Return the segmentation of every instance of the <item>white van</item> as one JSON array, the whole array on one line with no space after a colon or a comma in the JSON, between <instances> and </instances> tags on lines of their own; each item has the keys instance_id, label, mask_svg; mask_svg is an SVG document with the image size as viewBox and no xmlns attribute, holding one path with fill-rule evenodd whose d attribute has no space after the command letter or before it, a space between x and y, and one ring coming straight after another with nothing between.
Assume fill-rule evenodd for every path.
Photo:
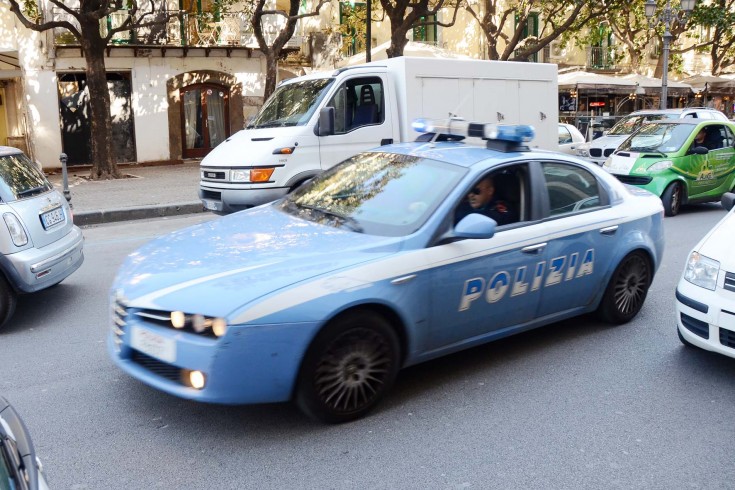
<instances>
[{"instance_id":1,"label":"white van","mask_svg":"<svg viewBox=\"0 0 735 490\"><path fill-rule=\"evenodd\" d=\"M420 135L411 128L413 119L460 117L470 121L504 124L531 124L536 130L535 145L547 149L558 150L557 66L552 64L513 62L399 57L352 67L294 78L282 82L247 128L233 135L207 155L201 163L200 197L205 207L217 213L228 213L275 200L322 171L364 150L387 144L413 140Z\"/></svg>"}]
</instances>

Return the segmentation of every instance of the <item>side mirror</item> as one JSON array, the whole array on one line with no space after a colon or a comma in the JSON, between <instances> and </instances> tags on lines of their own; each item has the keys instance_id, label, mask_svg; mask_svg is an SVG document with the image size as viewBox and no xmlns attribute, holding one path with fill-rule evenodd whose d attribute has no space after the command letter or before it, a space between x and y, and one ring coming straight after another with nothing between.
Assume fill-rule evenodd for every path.
<instances>
[{"instance_id":1,"label":"side mirror","mask_svg":"<svg viewBox=\"0 0 735 490\"><path fill-rule=\"evenodd\" d=\"M705 147L701 146L694 146L690 151L691 154L702 155L708 154L709 150Z\"/></svg>"},{"instance_id":2,"label":"side mirror","mask_svg":"<svg viewBox=\"0 0 735 490\"><path fill-rule=\"evenodd\" d=\"M732 210L732 209L735 205L735 193L728 192L728 193L723 194L721 198L721 203L723 207L724 208L728 211Z\"/></svg>"},{"instance_id":3,"label":"side mirror","mask_svg":"<svg viewBox=\"0 0 735 490\"><path fill-rule=\"evenodd\" d=\"M488 239L493 237L497 226L496 221L484 215L477 213L470 213L459 221L455 227L453 235L460 238L481 239Z\"/></svg>"},{"instance_id":4,"label":"side mirror","mask_svg":"<svg viewBox=\"0 0 735 490\"><path fill-rule=\"evenodd\" d=\"M334 107L328 106L329 107L324 107L320 110L319 115L318 123L315 129L316 136L323 136L334 135L335 132L334 127L335 115L335 111Z\"/></svg>"}]
</instances>

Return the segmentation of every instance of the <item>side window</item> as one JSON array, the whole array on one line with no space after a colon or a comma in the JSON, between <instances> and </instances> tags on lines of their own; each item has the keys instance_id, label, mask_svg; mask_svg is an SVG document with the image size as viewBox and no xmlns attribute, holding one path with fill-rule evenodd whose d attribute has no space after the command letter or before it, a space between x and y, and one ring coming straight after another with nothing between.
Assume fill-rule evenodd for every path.
<instances>
[{"instance_id":1,"label":"side window","mask_svg":"<svg viewBox=\"0 0 735 490\"><path fill-rule=\"evenodd\" d=\"M572 143L573 140L571 134L567 128L563 126L559 125L558 128L558 144L563 144Z\"/></svg>"},{"instance_id":2,"label":"side window","mask_svg":"<svg viewBox=\"0 0 735 490\"><path fill-rule=\"evenodd\" d=\"M384 120L384 94L382 82L379 77L351 78L342 84L327 105L335 108L335 134L343 134L363 126L381 124Z\"/></svg>"},{"instance_id":3,"label":"side window","mask_svg":"<svg viewBox=\"0 0 735 490\"><path fill-rule=\"evenodd\" d=\"M455 209L455 224L469 214L474 213L482 214L495 220L499 226L508 225L528 220L530 209L528 199L528 173L526 164L521 164L501 168L485 174L475 181Z\"/></svg>"},{"instance_id":4,"label":"side window","mask_svg":"<svg viewBox=\"0 0 735 490\"><path fill-rule=\"evenodd\" d=\"M735 146L735 136L732 131L729 127L725 126L724 128L725 140L723 143L725 147L731 147Z\"/></svg>"},{"instance_id":5,"label":"side window","mask_svg":"<svg viewBox=\"0 0 735 490\"><path fill-rule=\"evenodd\" d=\"M589 171L581 167L560 163L544 163L543 168L550 205L550 215L553 216L585 210L597 207L601 205L600 192L597 181Z\"/></svg>"},{"instance_id":6,"label":"side window","mask_svg":"<svg viewBox=\"0 0 735 490\"><path fill-rule=\"evenodd\" d=\"M711 150L715 150L723 148L724 144L725 134L724 130L724 126L720 125L712 125L706 127L705 147Z\"/></svg>"}]
</instances>

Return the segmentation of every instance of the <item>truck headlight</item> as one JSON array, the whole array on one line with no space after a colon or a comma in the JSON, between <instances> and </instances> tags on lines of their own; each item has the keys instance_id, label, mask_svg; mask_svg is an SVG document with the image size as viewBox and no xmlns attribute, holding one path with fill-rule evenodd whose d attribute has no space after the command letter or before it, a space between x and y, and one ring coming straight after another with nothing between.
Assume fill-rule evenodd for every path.
<instances>
[{"instance_id":1,"label":"truck headlight","mask_svg":"<svg viewBox=\"0 0 735 490\"><path fill-rule=\"evenodd\" d=\"M273 166L269 168L247 169L235 170L231 170L230 175L230 182L251 182L256 183L261 182L268 182L270 179L275 169Z\"/></svg>"},{"instance_id":2,"label":"truck headlight","mask_svg":"<svg viewBox=\"0 0 735 490\"><path fill-rule=\"evenodd\" d=\"M716 290L716 283L720 267L720 263L717 261L702 255L695 251L689 255L684 273L684 279L697 286L710 290Z\"/></svg>"},{"instance_id":3,"label":"truck headlight","mask_svg":"<svg viewBox=\"0 0 735 490\"><path fill-rule=\"evenodd\" d=\"M248 169L246 170L232 170L230 173L230 180L234 182L250 182L250 170Z\"/></svg>"},{"instance_id":4,"label":"truck headlight","mask_svg":"<svg viewBox=\"0 0 735 490\"><path fill-rule=\"evenodd\" d=\"M646 169L650 172L665 170L670 168L673 166L673 162L668 160L663 160L665 161L660 161L651 165Z\"/></svg>"}]
</instances>

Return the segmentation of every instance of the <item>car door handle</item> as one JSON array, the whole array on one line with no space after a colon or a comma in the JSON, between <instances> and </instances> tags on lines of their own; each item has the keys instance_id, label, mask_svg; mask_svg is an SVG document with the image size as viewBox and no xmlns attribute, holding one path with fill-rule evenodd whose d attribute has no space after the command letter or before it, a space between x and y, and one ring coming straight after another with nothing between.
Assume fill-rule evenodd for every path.
<instances>
[{"instance_id":1,"label":"car door handle","mask_svg":"<svg viewBox=\"0 0 735 490\"><path fill-rule=\"evenodd\" d=\"M546 242L538 244L529 246L528 246L521 249L522 253L533 254L537 254L543 251L543 249L547 246Z\"/></svg>"},{"instance_id":2,"label":"car door handle","mask_svg":"<svg viewBox=\"0 0 735 490\"><path fill-rule=\"evenodd\" d=\"M607 236L613 235L617 232L618 228L618 225L612 225L614 226L607 227L600 230L600 233L604 235L609 235Z\"/></svg>"}]
</instances>

